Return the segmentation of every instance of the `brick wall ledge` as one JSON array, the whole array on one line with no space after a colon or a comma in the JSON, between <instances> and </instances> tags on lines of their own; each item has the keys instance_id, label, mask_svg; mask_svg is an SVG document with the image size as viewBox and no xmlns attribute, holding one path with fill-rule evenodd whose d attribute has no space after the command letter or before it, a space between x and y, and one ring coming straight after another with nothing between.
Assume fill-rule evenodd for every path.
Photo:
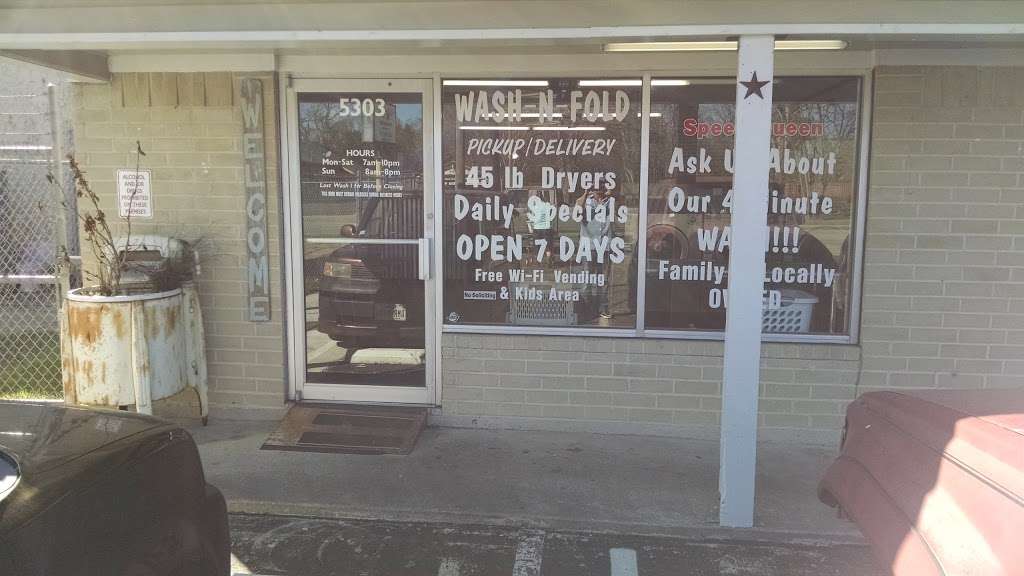
<instances>
[{"instance_id":1,"label":"brick wall ledge","mask_svg":"<svg viewBox=\"0 0 1024 576\"><path fill-rule=\"evenodd\" d=\"M673 437L712 442L719 442L720 427L703 425L683 426L662 424L590 420L569 420L507 416L448 415L436 409L430 413L429 425L439 427L505 430L521 430L600 434L635 435ZM833 448L838 448L841 432L837 430L803 429L797 428L762 428L758 432L758 442Z\"/></svg>"},{"instance_id":2,"label":"brick wall ledge","mask_svg":"<svg viewBox=\"0 0 1024 576\"><path fill-rule=\"evenodd\" d=\"M591 338L572 336L506 335L449 333L442 336L442 347L449 348L499 350L525 350L551 352L584 352L656 355L677 355L714 357L721 358L724 353L724 341L641 338ZM858 361L862 352L860 344L801 343L765 343L762 347L762 358Z\"/></svg>"}]
</instances>

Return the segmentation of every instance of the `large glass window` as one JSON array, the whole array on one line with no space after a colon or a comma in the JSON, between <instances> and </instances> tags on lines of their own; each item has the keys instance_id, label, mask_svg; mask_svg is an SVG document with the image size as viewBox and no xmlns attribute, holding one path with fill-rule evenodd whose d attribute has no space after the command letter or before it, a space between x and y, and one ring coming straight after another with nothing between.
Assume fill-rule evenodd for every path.
<instances>
[{"instance_id":1,"label":"large glass window","mask_svg":"<svg viewBox=\"0 0 1024 576\"><path fill-rule=\"evenodd\" d=\"M639 204L642 81L636 80L560 79L445 81L442 94L444 259L444 319L448 325L475 325L633 328L636 324L637 239Z\"/></svg>"},{"instance_id":2,"label":"large glass window","mask_svg":"<svg viewBox=\"0 0 1024 576\"><path fill-rule=\"evenodd\" d=\"M857 155L860 81L854 77L784 77L775 79L766 258L763 327L765 333L849 335L854 219L857 196ZM718 331L725 327L732 192L735 80L654 79L651 90L650 148L646 242L646 278L645 321L647 329Z\"/></svg>"},{"instance_id":3,"label":"large glass window","mask_svg":"<svg viewBox=\"0 0 1024 576\"><path fill-rule=\"evenodd\" d=\"M650 84L647 219L640 226L640 194L642 83L640 79L445 80L442 92L444 315L445 325L637 328L637 291L644 290L644 328L662 335L724 331L727 304L733 162L735 79L654 78ZM856 244L861 79L857 77L783 77L775 79L764 295L763 331L767 334L849 336ZM639 242L645 243L646 262L640 267Z\"/></svg>"}]
</instances>

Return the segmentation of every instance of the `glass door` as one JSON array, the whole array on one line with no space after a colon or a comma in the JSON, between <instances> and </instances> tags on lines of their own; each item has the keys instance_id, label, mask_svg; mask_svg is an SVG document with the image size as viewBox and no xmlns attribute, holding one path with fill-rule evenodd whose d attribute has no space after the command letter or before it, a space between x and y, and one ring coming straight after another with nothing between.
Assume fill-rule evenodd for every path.
<instances>
[{"instance_id":1,"label":"glass door","mask_svg":"<svg viewBox=\"0 0 1024 576\"><path fill-rule=\"evenodd\" d=\"M291 207L299 206L299 220L292 216L292 274L302 279L292 283L298 320L304 324L293 358L302 361L301 399L308 400L421 403L433 403L434 315L430 244L433 237L433 203L430 148L430 82L418 80L296 80L289 92Z\"/></svg>"}]
</instances>

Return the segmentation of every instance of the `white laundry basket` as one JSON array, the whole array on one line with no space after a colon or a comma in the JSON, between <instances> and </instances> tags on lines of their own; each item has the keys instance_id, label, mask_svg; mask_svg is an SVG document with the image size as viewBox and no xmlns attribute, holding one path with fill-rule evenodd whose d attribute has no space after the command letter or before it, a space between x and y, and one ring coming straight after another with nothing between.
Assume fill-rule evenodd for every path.
<instances>
[{"instance_id":1,"label":"white laundry basket","mask_svg":"<svg viewBox=\"0 0 1024 576\"><path fill-rule=\"evenodd\" d=\"M781 302L777 308L770 309L765 301L762 318L762 333L805 333L809 332L814 305L818 303L818 298L812 294L803 291L787 289L782 291Z\"/></svg>"},{"instance_id":2,"label":"white laundry basket","mask_svg":"<svg viewBox=\"0 0 1024 576\"><path fill-rule=\"evenodd\" d=\"M509 288L510 296L509 300L508 323L512 325L557 326L576 326L577 318L574 301L553 301L546 298L539 300L521 300L514 297L517 287L527 288L531 287L546 293L557 284L549 283L518 283L509 282Z\"/></svg>"}]
</instances>

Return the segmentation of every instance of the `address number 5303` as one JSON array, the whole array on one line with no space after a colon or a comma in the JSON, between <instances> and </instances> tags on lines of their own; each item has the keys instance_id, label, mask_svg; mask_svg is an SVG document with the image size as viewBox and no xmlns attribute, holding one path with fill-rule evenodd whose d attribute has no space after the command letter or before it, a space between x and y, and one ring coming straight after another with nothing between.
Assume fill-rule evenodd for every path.
<instances>
[{"instance_id":1,"label":"address number 5303","mask_svg":"<svg viewBox=\"0 0 1024 576\"><path fill-rule=\"evenodd\" d=\"M386 115L386 104L384 98L378 98L374 99L368 98L340 98L340 116L358 116L381 117Z\"/></svg>"}]
</instances>

